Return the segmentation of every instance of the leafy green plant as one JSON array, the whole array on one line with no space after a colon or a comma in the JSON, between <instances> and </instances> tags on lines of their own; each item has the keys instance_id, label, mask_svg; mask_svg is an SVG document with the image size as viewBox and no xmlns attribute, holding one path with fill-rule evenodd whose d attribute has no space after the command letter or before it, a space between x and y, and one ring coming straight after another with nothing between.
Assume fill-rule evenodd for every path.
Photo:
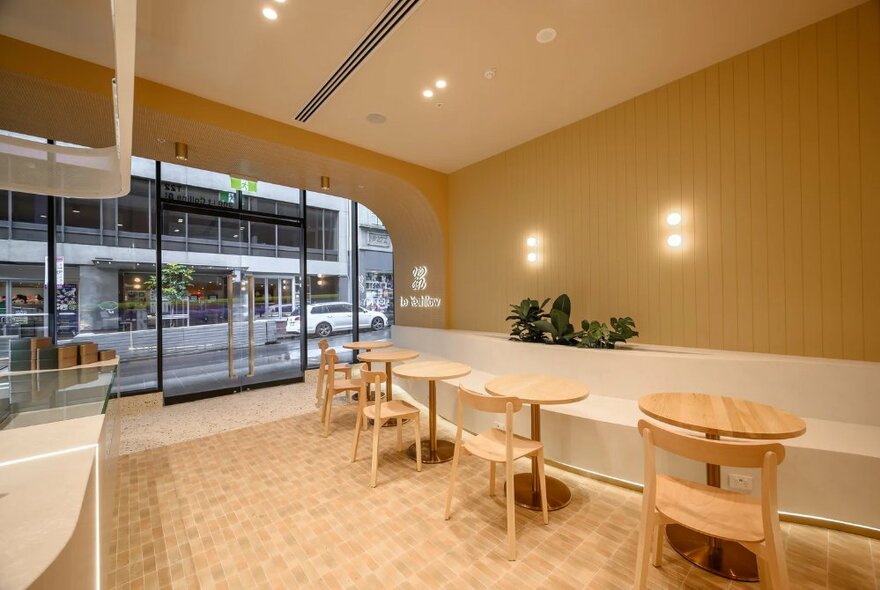
<instances>
[{"instance_id":1,"label":"leafy green plant","mask_svg":"<svg viewBox=\"0 0 880 590\"><path fill-rule=\"evenodd\" d=\"M583 334L578 342L578 346L588 348L603 348L614 349L617 342L626 342L627 339L638 336L639 332L634 329L635 325L634 321L631 317L617 318L613 317L610 319L611 325L611 329L603 322L584 320L582 322Z\"/></svg>"},{"instance_id":2,"label":"leafy green plant","mask_svg":"<svg viewBox=\"0 0 880 590\"><path fill-rule=\"evenodd\" d=\"M548 315L549 321L542 319L535 322L535 327L542 331L549 333L553 344L566 345L576 345L582 333L580 332L575 332L574 327L570 322L571 302L567 294L561 294L554 302L551 310Z\"/></svg>"},{"instance_id":3,"label":"leafy green plant","mask_svg":"<svg viewBox=\"0 0 880 590\"><path fill-rule=\"evenodd\" d=\"M512 340L520 340L526 342L546 342L546 338L543 331L536 326L536 322L547 316L544 309L550 298L546 299L539 305L537 300L528 298L523 300L518 304L510 304L511 314L505 319L508 321L513 321L510 334Z\"/></svg>"},{"instance_id":4,"label":"leafy green plant","mask_svg":"<svg viewBox=\"0 0 880 590\"><path fill-rule=\"evenodd\" d=\"M640 333L634 329L635 325L634 320L628 316L627 317L617 318L614 317L610 318L611 327L612 329L608 336L608 341L613 349L615 342L625 342L630 338L637 337Z\"/></svg>"},{"instance_id":5,"label":"leafy green plant","mask_svg":"<svg viewBox=\"0 0 880 590\"><path fill-rule=\"evenodd\" d=\"M162 295L167 301L178 302L186 299L188 295L188 288L193 284L193 268L185 265L172 263L165 265L162 269ZM145 289L154 290L157 288L157 279L156 275L151 275L144 282Z\"/></svg>"}]
</instances>

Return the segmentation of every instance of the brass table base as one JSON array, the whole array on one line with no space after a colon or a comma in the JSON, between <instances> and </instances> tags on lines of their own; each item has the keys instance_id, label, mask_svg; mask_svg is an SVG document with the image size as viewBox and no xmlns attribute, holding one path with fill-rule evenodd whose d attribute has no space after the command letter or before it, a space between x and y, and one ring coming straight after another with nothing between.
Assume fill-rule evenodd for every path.
<instances>
[{"instance_id":1,"label":"brass table base","mask_svg":"<svg viewBox=\"0 0 880 590\"><path fill-rule=\"evenodd\" d=\"M516 505L525 508L538 511L542 510L541 502L540 487L534 479L532 473L520 473L514 475L514 496ZM548 495L548 511L558 510L568 505L571 500L571 492L567 485L558 479L545 475Z\"/></svg>"},{"instance_id":2,"label":"brass table base","mask_svg":"<svg viewBox=\"0 0 880 590\"><path fill-rule=\"evenodd\" d=\"M431 452L430 441L422 441L421 445L422 463L433 464L448 462L453 458L454 450L454 443L446 440L436 440L436 451ZM407 448L406 453L412 460L416 460L416 454L415 443Z\"/></svg>"},{"instance_id":3,"label":"brass table base","mask_svg":"<svg viewBox=\"0 0 880 590\"><path fill-rule=\"evenodd\" d=\"M679 525L669 524L666 528L666 535L670 545L686 560L707 571L729 579L745 582L758 582L757 562L755 556L741 545L735 542L712 538Z\"/></svg>"}]
</instances>

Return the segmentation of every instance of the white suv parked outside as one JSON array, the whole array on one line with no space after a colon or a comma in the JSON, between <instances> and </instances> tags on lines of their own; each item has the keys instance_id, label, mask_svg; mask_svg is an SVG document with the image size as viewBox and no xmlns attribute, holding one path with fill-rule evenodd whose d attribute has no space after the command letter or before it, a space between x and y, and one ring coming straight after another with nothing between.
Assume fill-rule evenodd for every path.
<instances>
[{"instance_id":1,"label":"white suv parked outside","mask_svg":"<svg viewBox=\"0 0 880 590\"><path fill-rule=\"evenodd\" d=\"M307 305L308 321L307 328L309 332L323 338L330 336L335 331L347 331L352 329L352 304L343 302L325 303ZM368 328L375 330L383 329L388 323L387 316L380 312L369 311L359 306L359 323L361 329ZM295 310L292 315L287 318L286 332L299 334L301 330L301 318L299 310Z\"/></svg>"}]
</instances>

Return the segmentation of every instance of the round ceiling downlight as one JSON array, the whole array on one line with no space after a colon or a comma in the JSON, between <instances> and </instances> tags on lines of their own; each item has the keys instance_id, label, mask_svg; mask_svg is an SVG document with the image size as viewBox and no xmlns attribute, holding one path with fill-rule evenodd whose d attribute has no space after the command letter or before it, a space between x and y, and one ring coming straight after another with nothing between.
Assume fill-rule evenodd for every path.
<instances>
[{"instance_id":1,"label":"round ceiling downlight","mask_svg":"<svg viewBox=\"0 0 880 590\"><path fill-rule=\"evenodd\" d=\"M430 98L434 96L434 95L433 91L429 89L425 89L422 93L423 97L428 98Z\"/></svg>"},{"instance_id":2,"label":"round ceiling downlight","mask_svg":"<svg viewBox=\"0 0 880 590\"><path fill-rule=\"evenodd\" d=\"M435 83L435 87L439 89L443 89L447 87L447 81L443 79L438 79Z\"/></svg>"},{"instance_id":3,"label":"round ceiling downlight","mask_svg":"<svg viewBox=\"0 0 880 590\"><path fill-rule=\"evenodd\" d=\"M554 41L557 36L557 31L553 28L547 27L549 28L540 29L536 35L536 41L542 44L546 44Z\"/></svg>"},{"instance_id":4,"label":"round ceiling downlight","mask_svg":"<svg viewBox=\"0 0 880 590\"><path fill-rule=\"evenodd\" d=\"M278 14L274 8L268 7L264 7L262 10L262 14L266 19L274 21L278 18Z\"/></svg>"},{"instance_id":5,"label":"round ceiling downlight","mask_svg":"<svg viewBox=\"0 0 880 590\"><path fill-rule=\"evenodd\" d=\"M383 124L387 120L385 116L379 113L371 113L366 116L367 121L373 124Z\"/></svg>"}]
</instances>

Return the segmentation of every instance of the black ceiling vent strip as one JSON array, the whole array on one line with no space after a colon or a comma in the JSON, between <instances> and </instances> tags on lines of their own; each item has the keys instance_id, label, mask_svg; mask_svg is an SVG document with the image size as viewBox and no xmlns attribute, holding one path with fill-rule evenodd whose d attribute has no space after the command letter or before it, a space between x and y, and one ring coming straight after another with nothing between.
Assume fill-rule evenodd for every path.
<instances>
[{"instance_id":1,"label":"black ceiling vent strip","mask_svg":"<svg viewBox=\"0 0 880 590\"><path fill-rule=\"evenodd\" d=\"M385 12L331 77L301 110L295 118L297 122L305 123L332 95L360 65L406 17L423 0L393 0Z\"/></svg>"}]
</instances>

